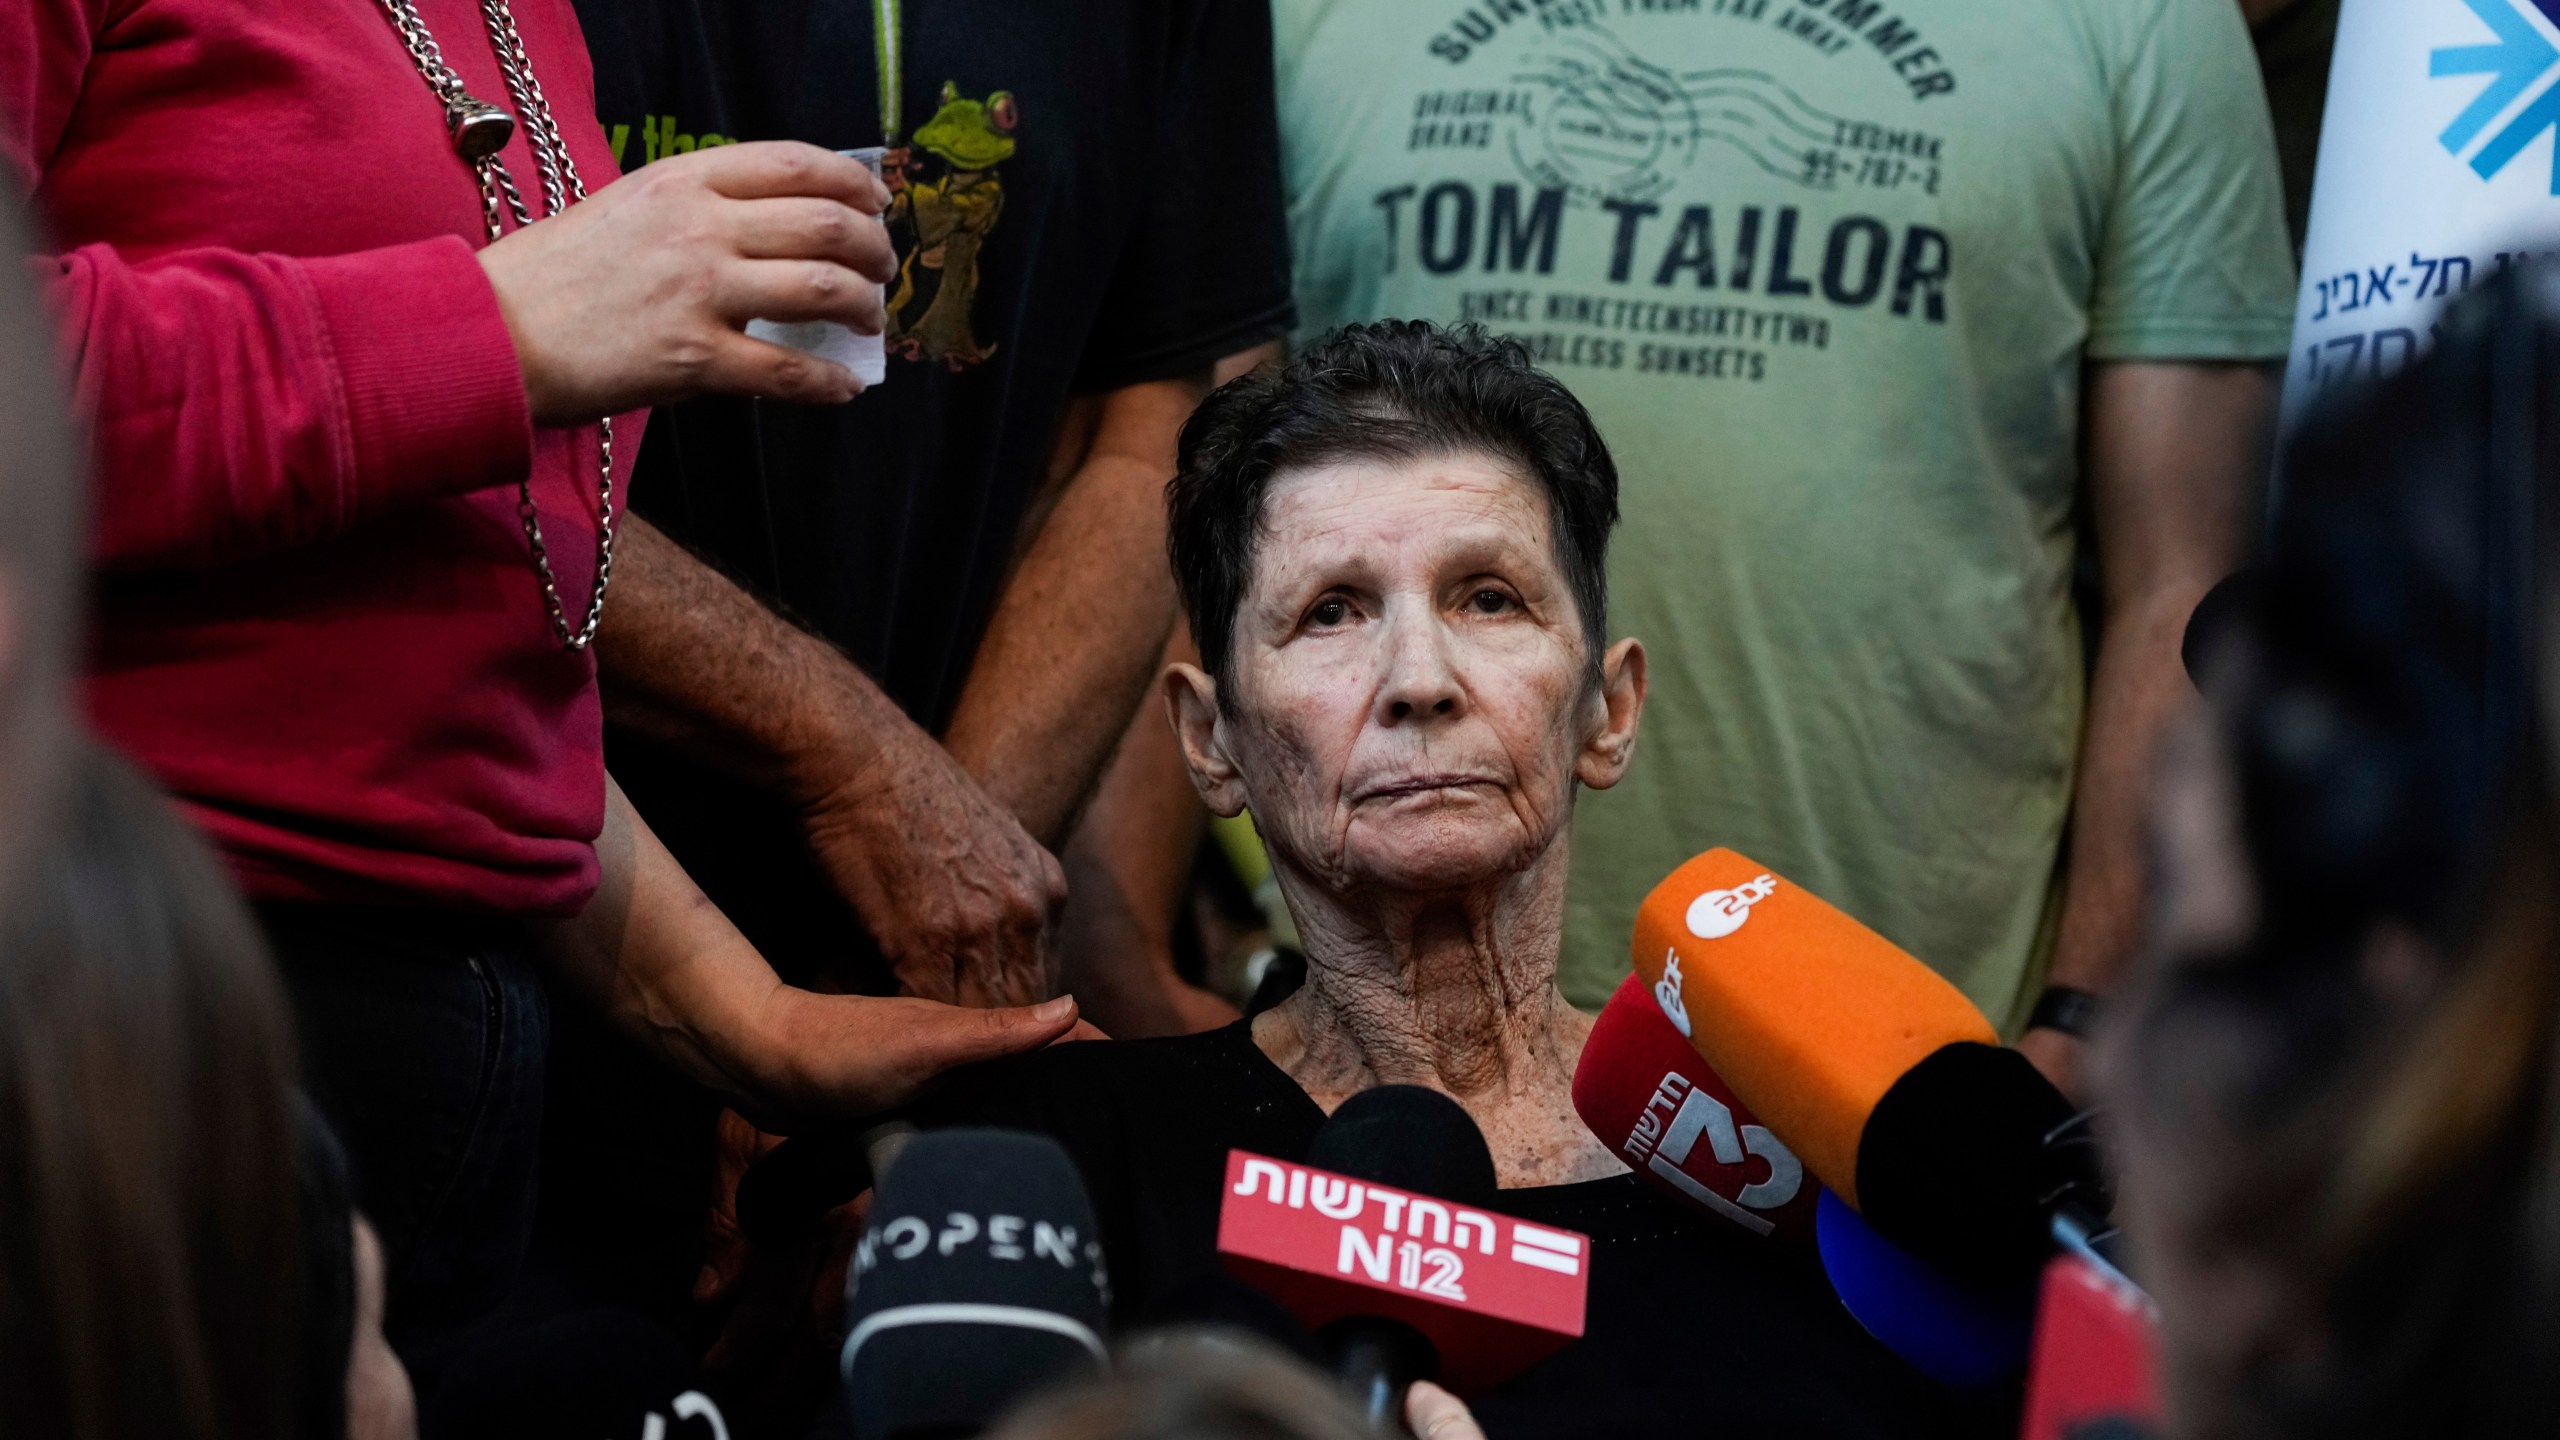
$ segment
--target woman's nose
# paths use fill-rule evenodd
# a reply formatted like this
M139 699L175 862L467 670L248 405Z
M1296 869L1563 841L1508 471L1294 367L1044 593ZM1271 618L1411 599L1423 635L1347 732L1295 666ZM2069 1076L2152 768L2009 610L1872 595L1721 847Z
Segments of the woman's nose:
M1388 628L1385 684L1380 688L1377 719L1384 724L1408 723L1422 718L1451 719L1464 712L1465 697L1440 627L1431 623L1391 623Z

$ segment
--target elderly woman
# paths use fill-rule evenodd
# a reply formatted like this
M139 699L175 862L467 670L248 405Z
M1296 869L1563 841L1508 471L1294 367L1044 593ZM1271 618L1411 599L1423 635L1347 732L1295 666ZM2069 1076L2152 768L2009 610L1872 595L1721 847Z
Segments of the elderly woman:
M1195 785L1214 811L1255 816L1304 939L1308 980L1282 1004L1224 1031L1170 1040L1064 1046L962 1076L924 1118L1033 1127L1058 1136L1081 1163L1097 1204L1123 1318L1146 1318L1215 1270L1215 1228L1228 1149L1301 1158L1331 1109L1372 1085L1419 1084L1456 1098L1490 1142L1505 1211L1590 1234L1596 1243L1586 1339L1479 1403L1489 1434L1766 1433L1843 1435L1931 1433L1948 1404L1854 1328L1807 1257L1673 1209L1651 1197L1575 1116L1569 1086L1591 1024L1554 986L1576 788L1614 785L1631 761L1645 690L1645 653L1633 639L1604 644L1606 541L1617 511L1615 467L1584 409L1515 343L1408 322L1346 330L1211 397L1186 428L1171 498L1171 552L1204 665L1172 667L1163 688Z

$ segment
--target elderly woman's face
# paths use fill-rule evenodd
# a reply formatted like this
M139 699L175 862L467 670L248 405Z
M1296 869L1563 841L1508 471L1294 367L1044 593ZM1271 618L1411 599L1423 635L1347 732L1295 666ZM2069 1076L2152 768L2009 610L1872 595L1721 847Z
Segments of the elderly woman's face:
M1176 709L1203 793L1223 812L1248 803L1271 843L1328 882L1428 889L1459 886L1527 866L1563 833L1576 780L1605 787L1622 772L1642 697L1642 652L1626 641L1606 656L1598 688L1542 490L1490 457L1461 453L1407 461L1359 460L1276 477L1266 497L1249 584L1234 626L1231 672L1211 716L1203 695L1187 706L1177 680Z

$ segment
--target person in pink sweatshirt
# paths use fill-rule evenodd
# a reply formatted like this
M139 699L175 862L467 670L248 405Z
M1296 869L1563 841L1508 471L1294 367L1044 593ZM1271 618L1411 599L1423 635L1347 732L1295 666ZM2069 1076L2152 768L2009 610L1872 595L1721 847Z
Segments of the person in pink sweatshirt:
M460 1325L503 1295L527 1240L550 988L606 1008L646 1045L771 1125L894 1102L947 1064L1047 1044L1075 1024L1071 1001L993 1012L790 990L694 888L604 774L591 636L609 591L612 526L648 405L711 392L841 403L859 388L842 367L746 337L750 317L881 327L879 283L893 273L881 185L856 162L787 142L706 149L621 181L596 124L584 44L564 0L28 0L0 11L0 150L19 167L52 240L38 261L93 452L93 612L85 697L94 726L143 762L217 841L258 910L296 1000L310 1086L350 1146L362 1195L390 1250L391 1334L406 1350Z

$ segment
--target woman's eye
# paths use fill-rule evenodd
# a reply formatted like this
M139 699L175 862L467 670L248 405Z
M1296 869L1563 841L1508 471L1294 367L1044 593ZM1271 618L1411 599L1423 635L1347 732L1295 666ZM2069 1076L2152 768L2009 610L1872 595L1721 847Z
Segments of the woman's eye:
M1476 592L1469 598L1469 608L1480 614L1501 614L1512 608L1513 602L1510 596L1501 590L1486 588Z
M1329 628L1344 623L1349 617L1349 609L1346 601L1338 597L1329 597L1318 602L1308 613L1308 622L1316 626Z

